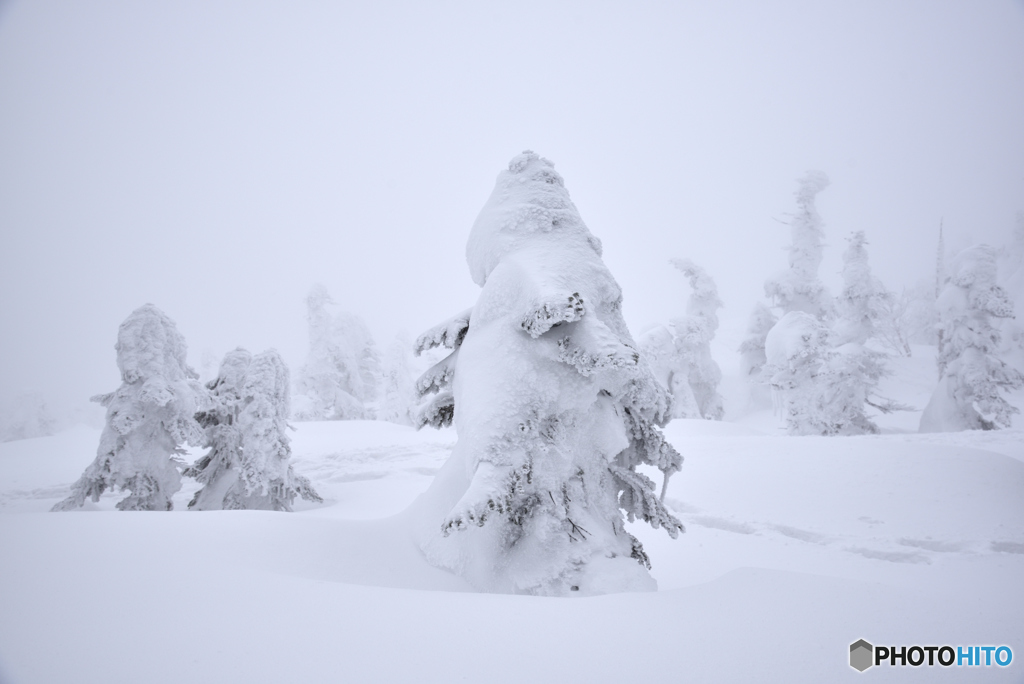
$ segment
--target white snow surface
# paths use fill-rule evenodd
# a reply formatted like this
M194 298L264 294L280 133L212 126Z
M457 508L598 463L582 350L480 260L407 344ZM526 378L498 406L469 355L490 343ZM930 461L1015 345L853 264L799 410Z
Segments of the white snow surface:
M387 422L301 422L293 434L293 464L326 499L322 506L297 501L295 512L184 510L197 485L187 479L172 512L115 512L118 491L71 513L48 513L91 459L100 431L86 428L0 445L0 680L7 684L67 682L541 682L611 681L788 682L893 681L1021 681L1024 643L1024 430L919 435L899 432L859 437L787 437L749 427L764 418L750 415L741 423L677 419L664 432L687 459L668 489L668 501L688 528L676 541L642 523L631 526L651 557L659 591L564 599L475 593L463 579L428 564L411 537L407 508L429 485L457 441L453 429L417 431ZM875 644L1009 644L1016 659L1009 668L875 668L861 675L847 665L849 644L862 637Z

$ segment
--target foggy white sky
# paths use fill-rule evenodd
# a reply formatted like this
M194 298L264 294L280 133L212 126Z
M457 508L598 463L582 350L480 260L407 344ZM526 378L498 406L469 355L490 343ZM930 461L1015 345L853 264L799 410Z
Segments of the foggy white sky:
M829 244L822 275L835 292L845 235L865 229L876 274L892 289L931 275L938 222L943 217L952 245L1009 241L1015 212L1024 207L1024 4L1018 2L628 2L236 3L205 1L168 3L13 1L0 6L0 399L30 389L69 403L118 386L114 352L117 326L136 306L152 301L178 322L197 367L204 350L279 348L295 371L304 358L303 297L320 280L346 308L364 317L383 345L401 328L414 335L474 302L476 293L463 258L469 228L507 160L527 147L554 161L589 228L604 241L606 262L624 288L626 317L635 331L681 310L685 285L666 263L670 256L691 257L717 281L726 307L722 318L741 322L763 294L763 280L784 267L789 229L779 223L794 206L795 179L812 167L828 172L833 185L818 198Z

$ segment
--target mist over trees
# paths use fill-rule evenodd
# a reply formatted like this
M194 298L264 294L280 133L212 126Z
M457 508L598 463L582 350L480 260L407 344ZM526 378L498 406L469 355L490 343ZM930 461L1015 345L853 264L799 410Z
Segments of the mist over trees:
M824 223L813 202L817 194L827 187L828 180L824 173L810 171L800 180L797 195L798 213L793 217L788 270L766 282L764 291L779 311L780 318L762 304L755 307L741 348L741 372L751 385L748 407L755 408L763 401L756 387L763 384L771 388L775 408L785 421L790 434L842 435L879 432L878 426L868 417L868 407L883 413L911 408L876 394L879 382L887 373L887 356L881 349L887 347L904 356L911 356L910 341L913 327L909 319L912 299L907 295L900 298L888 291L870 270L865 231L854 231L843 254L843 289L835 299L830 297L816 274L823 258Z

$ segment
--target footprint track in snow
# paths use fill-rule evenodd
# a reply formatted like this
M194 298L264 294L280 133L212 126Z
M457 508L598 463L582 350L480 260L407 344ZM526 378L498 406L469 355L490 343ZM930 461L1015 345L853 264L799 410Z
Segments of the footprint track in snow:
M711 514L692 505L668 498L666 502L677 513L683 521L691 525L735 534L792 539L823 547L831 547L870 559L896 563L929 564L933 561L931 554L958 554L1001 553L1024 554L1024 543L1008 541L975 542L905 537L893 539L877 535L837 534L831 535L776 523L742 521L731 517ZM884 525L884 521L862 515L858 520L874 528Z

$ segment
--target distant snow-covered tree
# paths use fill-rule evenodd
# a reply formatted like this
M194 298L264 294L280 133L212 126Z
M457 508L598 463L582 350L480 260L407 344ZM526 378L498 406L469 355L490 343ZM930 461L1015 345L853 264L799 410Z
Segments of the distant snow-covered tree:
M1009 245L1002 250L1002 258L999 283L1014 304L1014 317L1002 319L1001 331L1002 341L1001 353L1003 358L1019 370L1024 371L1024 212L1018 212L1013 239Z
M1002 287L997 284L996 251L987 245L976 245L958 254L950 265L949 276L936 303L940 318L939 328L943 344L938 355L939 383L922 416L920 427L921 432L939 432L972 429L993 429L1010 427L1012 414L1020 412L1002 396L1002 392L1021 387L1024 376L996 356L1000 343L1000 334L994 320L1013 317L1013 304Z
M53 435L57 430L58 422L54 416L48 404L41 394L35 392L21 393L10 401L5 403L3 413L0 417L0 441L5 442Z
M198 446L203 440L202 430L194 418L197 411L203 409L206 400L196 372L186 364L187 347L174 322L152 304L146 304L133 312L120 326L115 350L123 384L114 392L92 398L107 408L106 423L100 439L97 457L73 486L69 497L55 506L53 510L69 510L82 506L87 498L97 502L104 490L118 488L131 493L116 505L119 510L171 510L173 496L181 487L181 444Z
M414 425L414 412L417 401L414 376L410 364L409 356L413 345L405 335L398 335L388 348L383 359L382 382L382 395L378 419L404 425Z
M307 478L295 473L290 462L290 441L286 433L289 410L289 372L279 354L271 349L254 357L246 350L239 348L227 354L221 365L219 375L207 385L212 394L212 406L197 416L206 431L207 454L185 472L204 485L190 502L189 508L197 510L248 509L290 511L296 495L311 501L322 502Z
M297 391L301 396L296 412L296 420L329 420L372 419L375 413L380 375L380 359L371 334L359 317L337 309L325 288L317 283L307 298L307 318L309 329L309 350L306 363L300 374Z
M739 348L741 377L747 382L749 393L749 401L752 406L762 405L770 400L765 390L766 386L762 379L762 370L767 360L765 348L766 337L773 326L777 323L777 319L770 309L762 303L757 302L749 318L744 339Z
M691 288L685 316L674 319L666 326L660 326L641 337L640 346L661 385L668 390L672 398L670 414L672 418L701 418L721 421L724 414L723 401L717 389L721 379L721 369L711 356L710 343L718 327L717 311L722 305L713 281L704 270L688 259L675 259L670 262L688 278Z
M828 315L830 308L830 298L818 276L818 270L823 257L824 223L815 205L815 196L829 185L828 177L820 171L809 171L799 182L799 188L796 194L798 211L791 221L791 243L789 247L789 269L764 283L766 296L785 313L793 311L802 311L821 319Z
M454 421L459 438L451 457L411 513L420 545L430 562L455 571L483 590L557 595L653 588L646 552L624 523L639 518L676 536L683 526L661 503L652 482L636 468L649 463L668 475L680 468L682 459L657 429L667 418L667 398L638 352L621 315L621 291L601 259L601 243L587 230L553 165L530 151L512 160L473 226L466 251L471 273L482 290L476 306L422 335L416 343L419 350L442 346L453 351L417 382L422 395L436 397L425 405L420 423L442 425Z
M893 297L871 273L866 246L867 242L864 231L855 231L848 240L848 245L843 254L843 288L836 302L837 317L833 325L834 337L833 343L837 345L852 343L863 345L871 338L875 337L880 323L884 316L884 306Z

